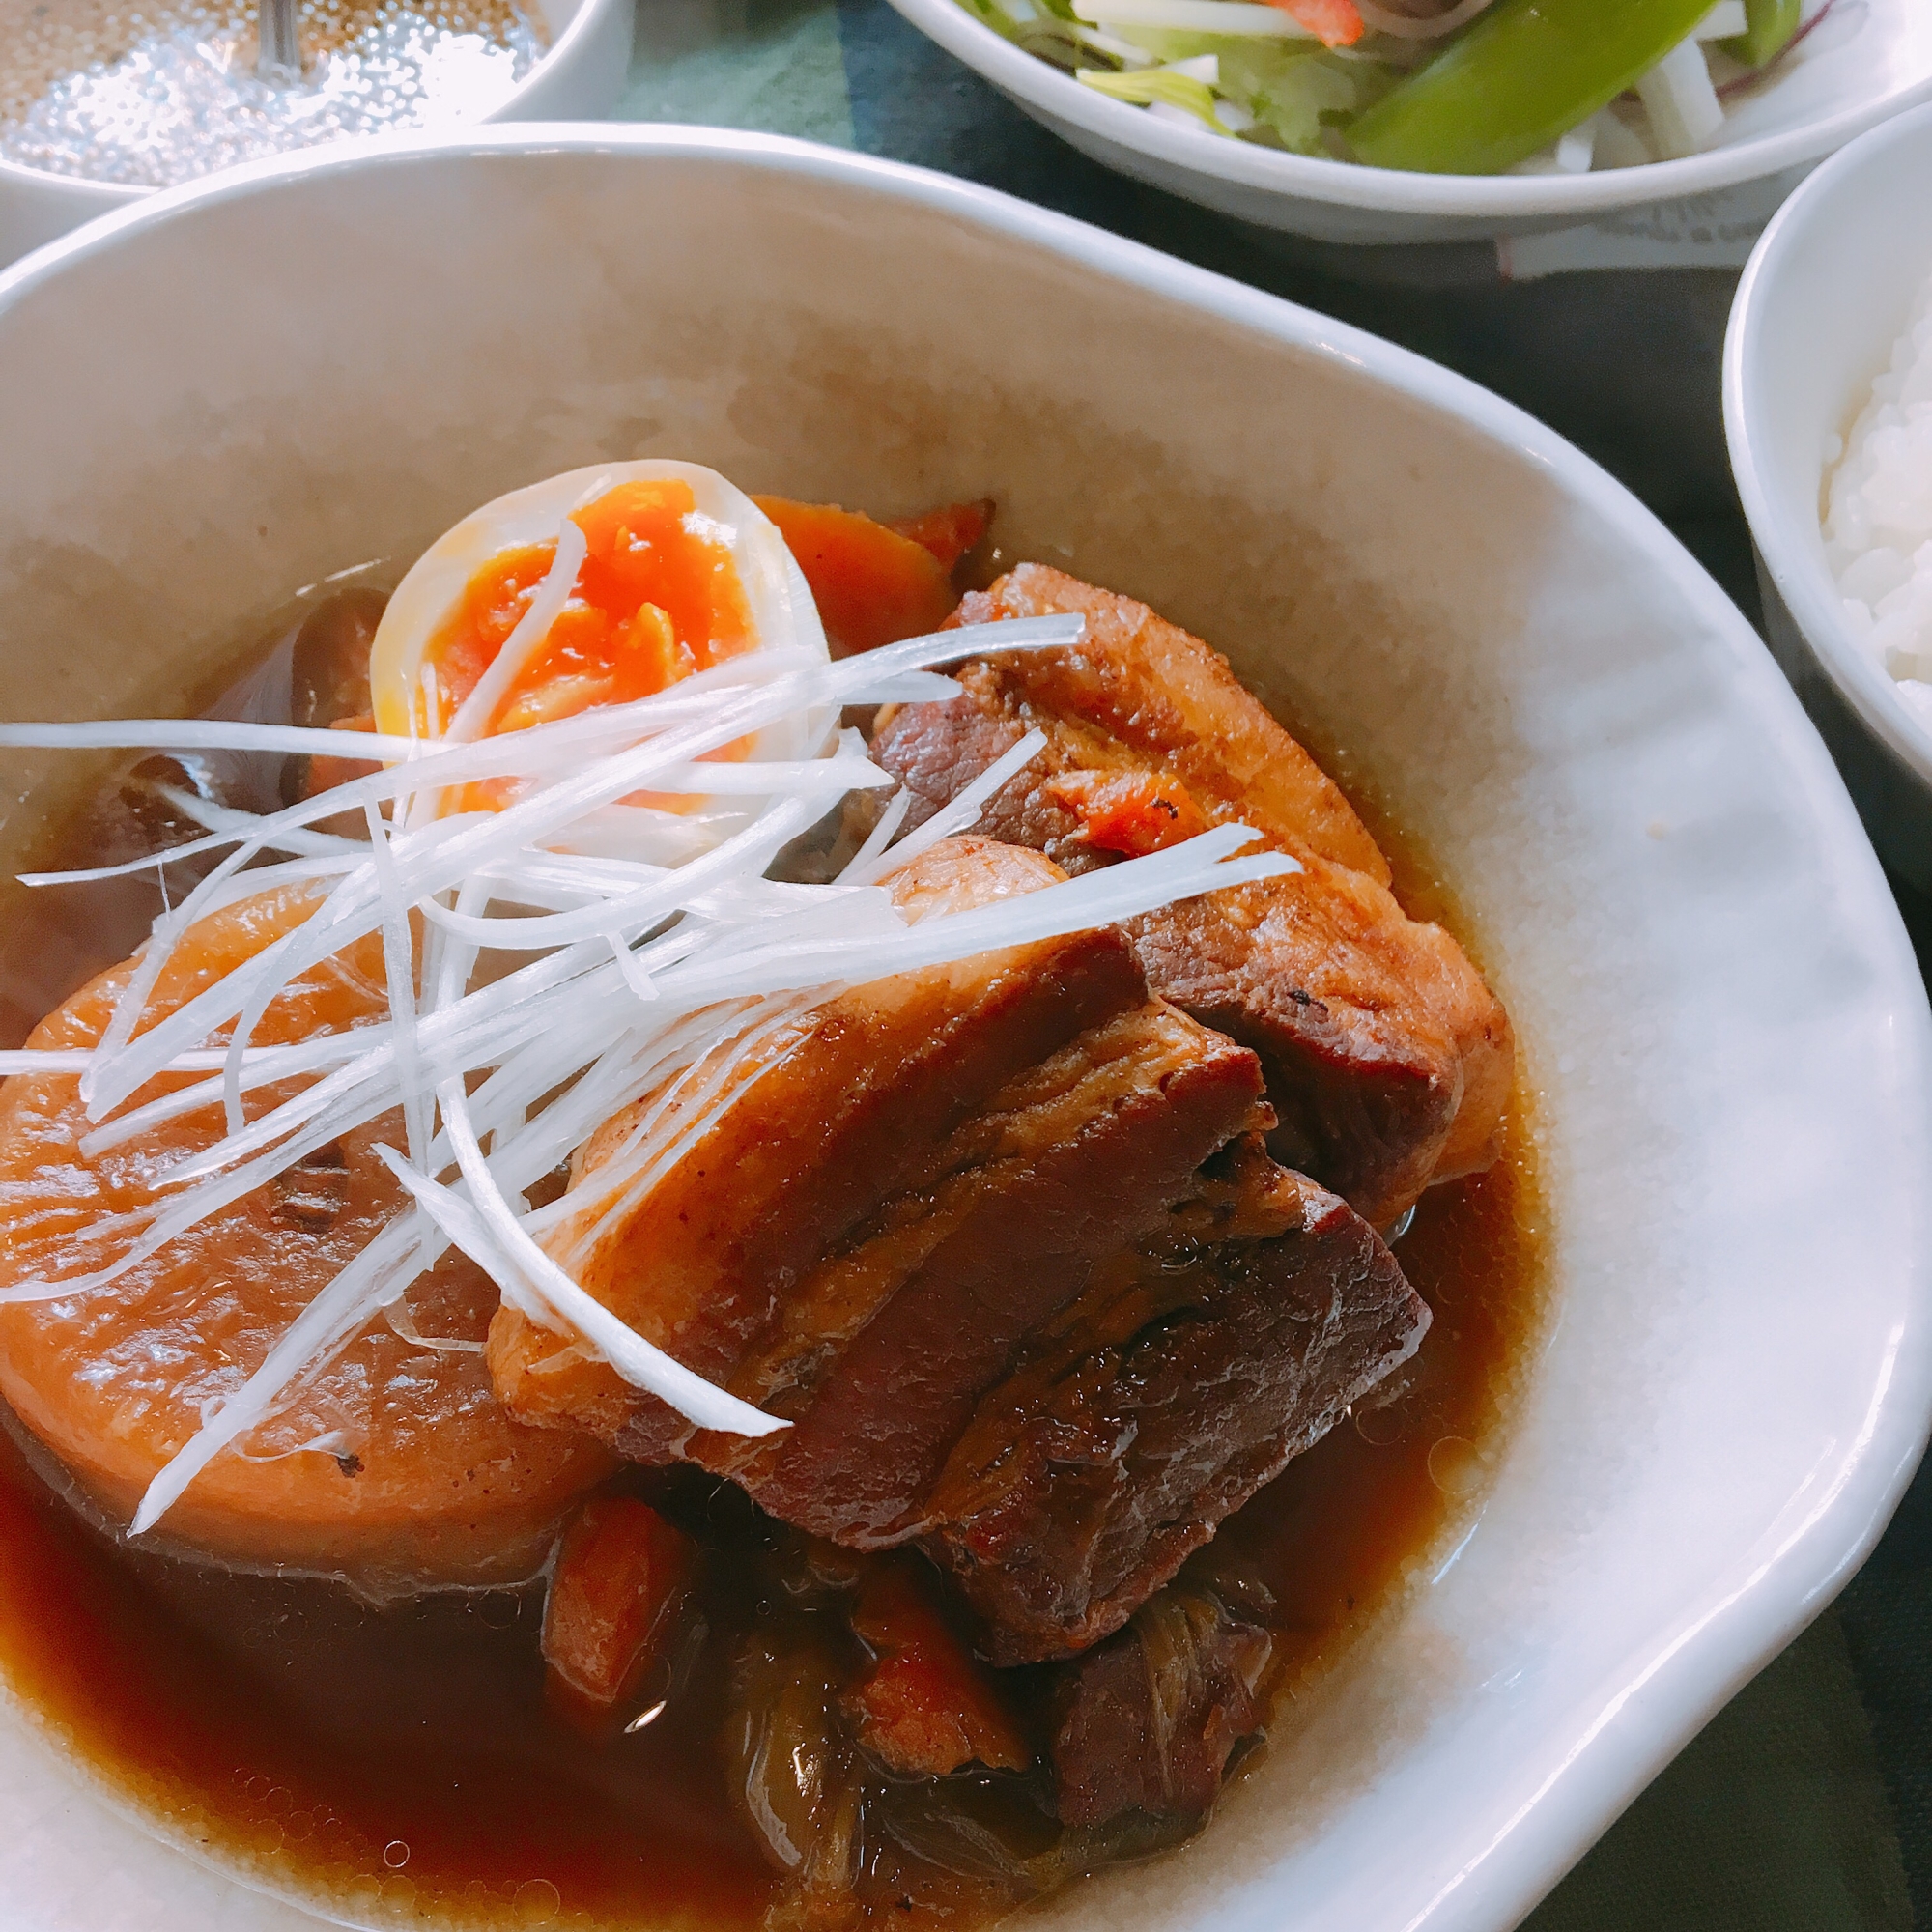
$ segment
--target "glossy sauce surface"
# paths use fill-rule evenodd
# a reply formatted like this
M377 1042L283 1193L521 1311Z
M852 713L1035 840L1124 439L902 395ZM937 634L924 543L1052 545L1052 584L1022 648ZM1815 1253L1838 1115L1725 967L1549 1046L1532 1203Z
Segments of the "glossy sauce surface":
M12 1441L0 1436L0 1665L10 1686L98 1776L210 1854L366 1923L757 1928L778 1879L745 1815L732 1715L818 1658L836 1672L845 1626L797 1552L724 1491L679 1479L655 1494L710 1549L699 1607L703 1632L685 1646L665 1713L639 1729L587 1736L547 1702L540 1651L541 1586L370 1607L323 1580L240 1576L125 1549L88 1525ZM1275 1725L1293 1722L1289 1693L1321 1674L1467 1510L1540 1316L1542 1210L1529 1123L1514 1113L1495 1167L1426 1196L1397 1253L1437 1319L1418 1356L1228 1523L1207 1555L1264 1581L1273 1596ZM1009 1776L947 1780L947 1804L1009 1848L992 1869L922 1815L909 1789L873 1793L886 1826L868 1833L857 1860L866 1917L881 1924L962 1927L981 1923L1093 1857L1142 1849L1128 1840L1060 1857L1037 1789ZM126 955L159 904L148 886L41 895L0 939L5 1045L91 971ZM112 784L71 820L47 865L94 863L171 838L143 786ZM1385 820L1375 825L1410 909L1466 932L1420 857ZM1034 1727L1047 1723L1037 1673L1011 1673Z

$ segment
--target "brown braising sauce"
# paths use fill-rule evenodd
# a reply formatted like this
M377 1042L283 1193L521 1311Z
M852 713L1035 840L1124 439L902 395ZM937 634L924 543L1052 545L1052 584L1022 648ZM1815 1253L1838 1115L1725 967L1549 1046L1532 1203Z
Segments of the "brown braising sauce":
M778 1882L740 1804L732 1714L853 1644L801 1545L708 1478L638 1476L635 1483L708 1549L695 1628L660 1688L675 1692L660 1720L588 1736L547 1702L539 1645L543 1586L369 1606L326 1580L238 1575L124 1548L90 1525L12 1438L0 1433L0 1665L11 1688L109 1786L213 1857L366 1922L751 1931L766 1921ZM1204 1556L1264 1581L1274 1600L1270 1686L1277 1726L1292 1721L1289 1693L1313 1679L1355 1638L1467 1511L1539 1319L1543 1212L1530 1126L1519 1104L1491 1171L1426 1194L1397 1254L1436 1319L1417 1356L1227 1523ZM931 1793L867 1787L887 1827L867 1833L856 1862L867 1918L884 1925L962 1928L984 1922L1084 1863L1148 1849L1130 1837L1053 1858L1057 1833L1037 1787L1009 1774L945 1780L966 1836L921 1822ZM141 939L159 900L146 883L39 894L0 938L0 1045L17 1045L41 1013ZM186 837L139 781L112 781L37 859L48 867L99 864ZM1409 910L1463 930L1453 904L1399 828L1375 822ZM1015 1672L1019 1701L1042 1702L1043 1673ZM990 1835L1009 1849L1003 1870L972 1852Z

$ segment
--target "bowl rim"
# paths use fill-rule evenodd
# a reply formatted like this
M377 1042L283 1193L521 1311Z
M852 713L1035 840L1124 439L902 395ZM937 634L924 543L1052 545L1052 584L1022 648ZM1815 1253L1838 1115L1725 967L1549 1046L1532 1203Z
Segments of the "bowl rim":
M1834 764L1754 631L1701 565L1632 492L1550 428L1463 376L1365 331L1069 217L973 183L891 160L774 135L663 124L515 123L435 135L341 144L246 165L149 196L55 240L0 272L0 316L73 266L216 202L274 193L286 182L344 172L557 153L715 163L892 198L933 218L1028 248L1271 339L1294 356L1377 382L1412 406L1448 416L1560 480L1577 505L1613 528L1635 563L1660 573L1681 597L1689 626L1727 658L1736 700L1781 761L1833 858L1835 916L1859 941L1872 992L1895 1015L1894 1050L1880 1095L1893 1120L1901 1165L1918 1172L1932 1157L1932 1009L1900 915ZM1905 1314L1890 1334L1864 1415L1740 1558L1566 1707L1564 1716L1517 1759L1508 1791L1528 1787L1520 1804L1499 1788L1487 1836L1403 1924L1404 1932L1490 1932L1518 1922L1726 1700L1823 1610L1872 1549L1918 1465L1932 1426L1932 1237L1918 1216L1899 1254Z
M58 189L75 204L90 203L100 212L138 202L162 190L138 185L105 182L32 166L0 156L0 191L49 196ZM582 0L562 32L530 70L492 110L468 126L488 125L512 111L517 101L548 74L559 55L575 56L579 43L589 36L597 19L616 9L632 4L634 0ZM368 136L361 139L385 139L389 136Z
M1819 168L1789 197L1761 236L1742 275L1729 317L1722 357L1722 393L1726 435L1734 476L1762 564L1815 659L1869 732L1920 781L1932 785L1932 725L1916 718L1889 676L1853 635L1820 545L1820 527L1815 516L1806 525L1788 514L1768 479L1769 456L1759 432L1766 371L1763 345L1766 317L1814 222L1847 182L1887 166L1897 149L1921 146L1932 158L1932 102L1869 130Z
M1585 223L1605 213L1720 191L1814 163L1875 125L1932 99L1932 72L1894 93L1790 129L1678 159L1580 175L1484 176L1410 173L1280 152L1246 142L1211 139L1109 98L1009 42L953 0L890 0L895 9L916 28L1007 94L1053 122L1068 123L1095 138L1183 171L1289 199L1386 214Z

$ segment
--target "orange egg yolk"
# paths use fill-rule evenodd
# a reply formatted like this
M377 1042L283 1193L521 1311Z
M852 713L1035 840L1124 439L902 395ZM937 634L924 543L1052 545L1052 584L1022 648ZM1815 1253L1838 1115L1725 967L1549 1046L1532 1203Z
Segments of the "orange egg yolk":
M654 695L699 670L754 647L753 616L728 545L697 511L691 486L669 479L621 484L572 516L588 543L572 596L484 727L486 735ZM431 732L447 724L501 650L554 559L554 540L506 548L471 576L456 608L431 637L424 658L435 676L440 720L423 722Z

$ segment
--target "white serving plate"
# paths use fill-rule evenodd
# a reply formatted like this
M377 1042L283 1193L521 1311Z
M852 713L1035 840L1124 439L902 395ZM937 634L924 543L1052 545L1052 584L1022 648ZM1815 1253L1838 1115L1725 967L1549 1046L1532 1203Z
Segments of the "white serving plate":
M1730 113L1717 147L1686 159L1577 176L1476 177L1404 173L1283 153L1175 125L1104 96L1003 39L951 0L891 0L909 21L989 81L1024 111L1105 166L1245 221L1328 242L1374 244L1463 241L1578 225L1721 191L1803 169L1890 114L1932 97L1932 9L1921 0L1838 0L1833 14L1763 90Z
M495 108L478 118L485 123L604 119L619 99L626 82L634 31L636 0L533 0L551 31L551 49ZM137 201L155 190L64 176L0 159L0 267L89 219Z
M1932 730L1897 694L1889 676L1851 632L1826 557L1820 521L1827 438L1848 431L1905 327L1913 298L1932 270L1932 109L1926 107L1863 136L1810 178L1767 229L1739 285L1724 351L1724 405L1731 460L1757 552L1767 628L1772 646L1832 749L1881 856L1923 891L1932 891Z
M109 217L0 276L0 717L87 715L178 701L213 639L242 639L292 587L377 554L407 554L497 491L586 461L670 452L718 465L744 485L893 510L993 492L1001 545L1141 595L1227 649L1243 673L1347 748L1452 880L1520 1034L1548 1192L1554 1313L1475 1503L1193 1847L1066 1896L1043 1922L1107 1932L1496 1932L1515 1923L1717 1707L1824 1605L1873 1544L1920 1453L1932 1406L1925 1173L1932 1156L1932 1025L1904 932L1840 781L1775 666L1734 608L1645 508L1577 451L1497 398L1384 342L983 188L821 148L700 129L531 128L251 167ZM307 1921L155 1839L13 1706L0 1706L0 1891L9 1932L265 1932ZM0 869L32 832L32 802L0 820ZM18 798L48 758L8 754L0 798Z

